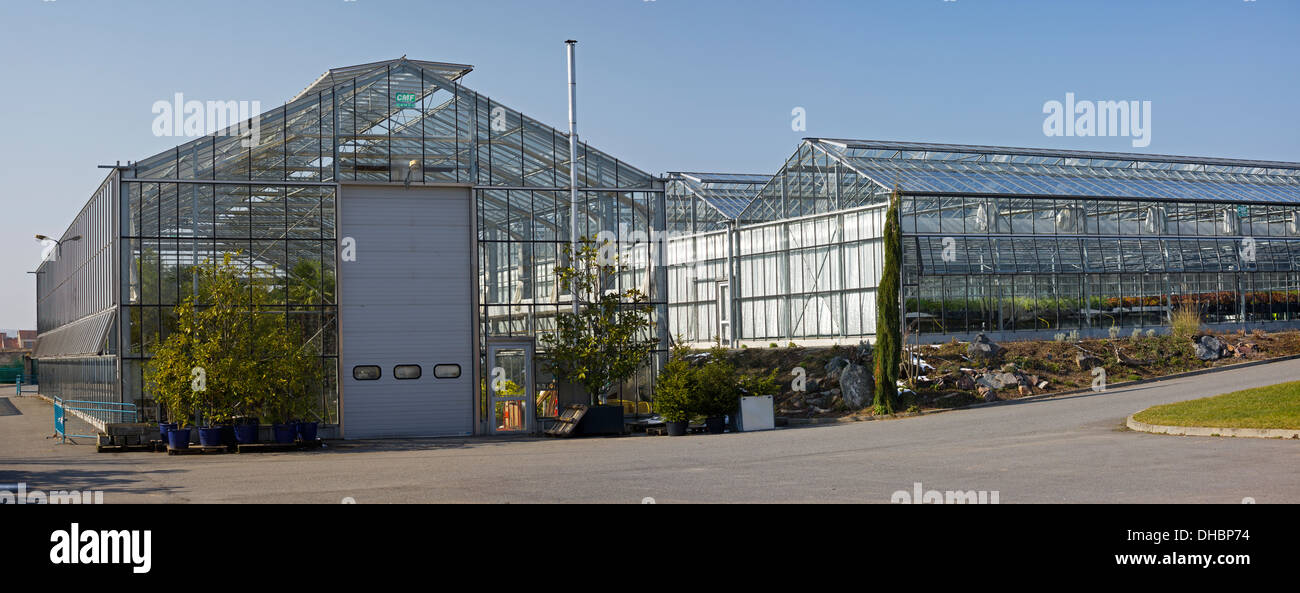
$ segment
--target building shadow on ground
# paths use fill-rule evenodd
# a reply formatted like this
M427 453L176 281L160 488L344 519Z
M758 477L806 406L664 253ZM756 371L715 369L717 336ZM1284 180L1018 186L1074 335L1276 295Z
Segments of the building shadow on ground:
M67 468L67 460L24 460L0 459L0 488L9 488L20 483L25 484L26 492L41 491L48 492L57 490L104 491L107 498L114 494L165 495L174 492L177 488L158 484L159 480L149 478L153 476L160 477L189 471L181 469L171 469L143 470L136 466L120 466L116 463L102 469Z

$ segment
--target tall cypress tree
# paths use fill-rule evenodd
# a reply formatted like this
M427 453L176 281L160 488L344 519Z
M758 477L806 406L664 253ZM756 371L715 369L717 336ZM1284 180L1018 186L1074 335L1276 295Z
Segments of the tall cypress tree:
M900 200L898 188L891 193L885 221L883 244L884 259L882 275L876 298L876 328L874 409L877 414L890 414L894 412L898 393L897 388L901 358L901 329L899 293L900 289L901 239L899 214Z

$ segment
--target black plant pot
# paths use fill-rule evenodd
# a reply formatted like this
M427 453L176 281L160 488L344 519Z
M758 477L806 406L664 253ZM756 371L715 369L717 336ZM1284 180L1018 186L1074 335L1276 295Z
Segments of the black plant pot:
M227 447L233 447L237 445L234 425L228 424L218 425L221 430L221 444Z
M725 416L711 416L706 418L705 424L706 426L706 431L710 434L721 434L725 432L726 424Z
M683 436L687 434L689 425L689 421L681 421L677 422L665 422L667 436Z
M622 434L624 430L624 410L622 405L597 405L589 407L583 416L577 428L578 433L584 435L607 435Z

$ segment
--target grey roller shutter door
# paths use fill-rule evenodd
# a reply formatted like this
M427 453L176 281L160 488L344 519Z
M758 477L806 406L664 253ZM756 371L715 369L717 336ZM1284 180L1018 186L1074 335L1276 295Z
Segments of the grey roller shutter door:
M444 436L472 434L474 421L472 269L472 204L469 188L412 188L344 185L340 201L339 236L355 240L357 261L341 261L339 294L341 337L343 428L345 438ZM353 379L353 368L360 365L379 365L382 374L379 380L361 381ZM394 378L395 365L419 365L422 373L419 379L401 380ZM453 380L434 377L434 365L459 364L462 374Z

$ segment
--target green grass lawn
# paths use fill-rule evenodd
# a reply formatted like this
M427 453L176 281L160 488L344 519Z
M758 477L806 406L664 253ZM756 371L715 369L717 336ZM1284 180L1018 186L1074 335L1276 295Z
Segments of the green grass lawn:
M1219 427L1226 428L1259 428L1292 429L1300 428L1300 380L1266 387L1233 392L1221 395L1149 408L1133 416L1137 421L1156 425Z

